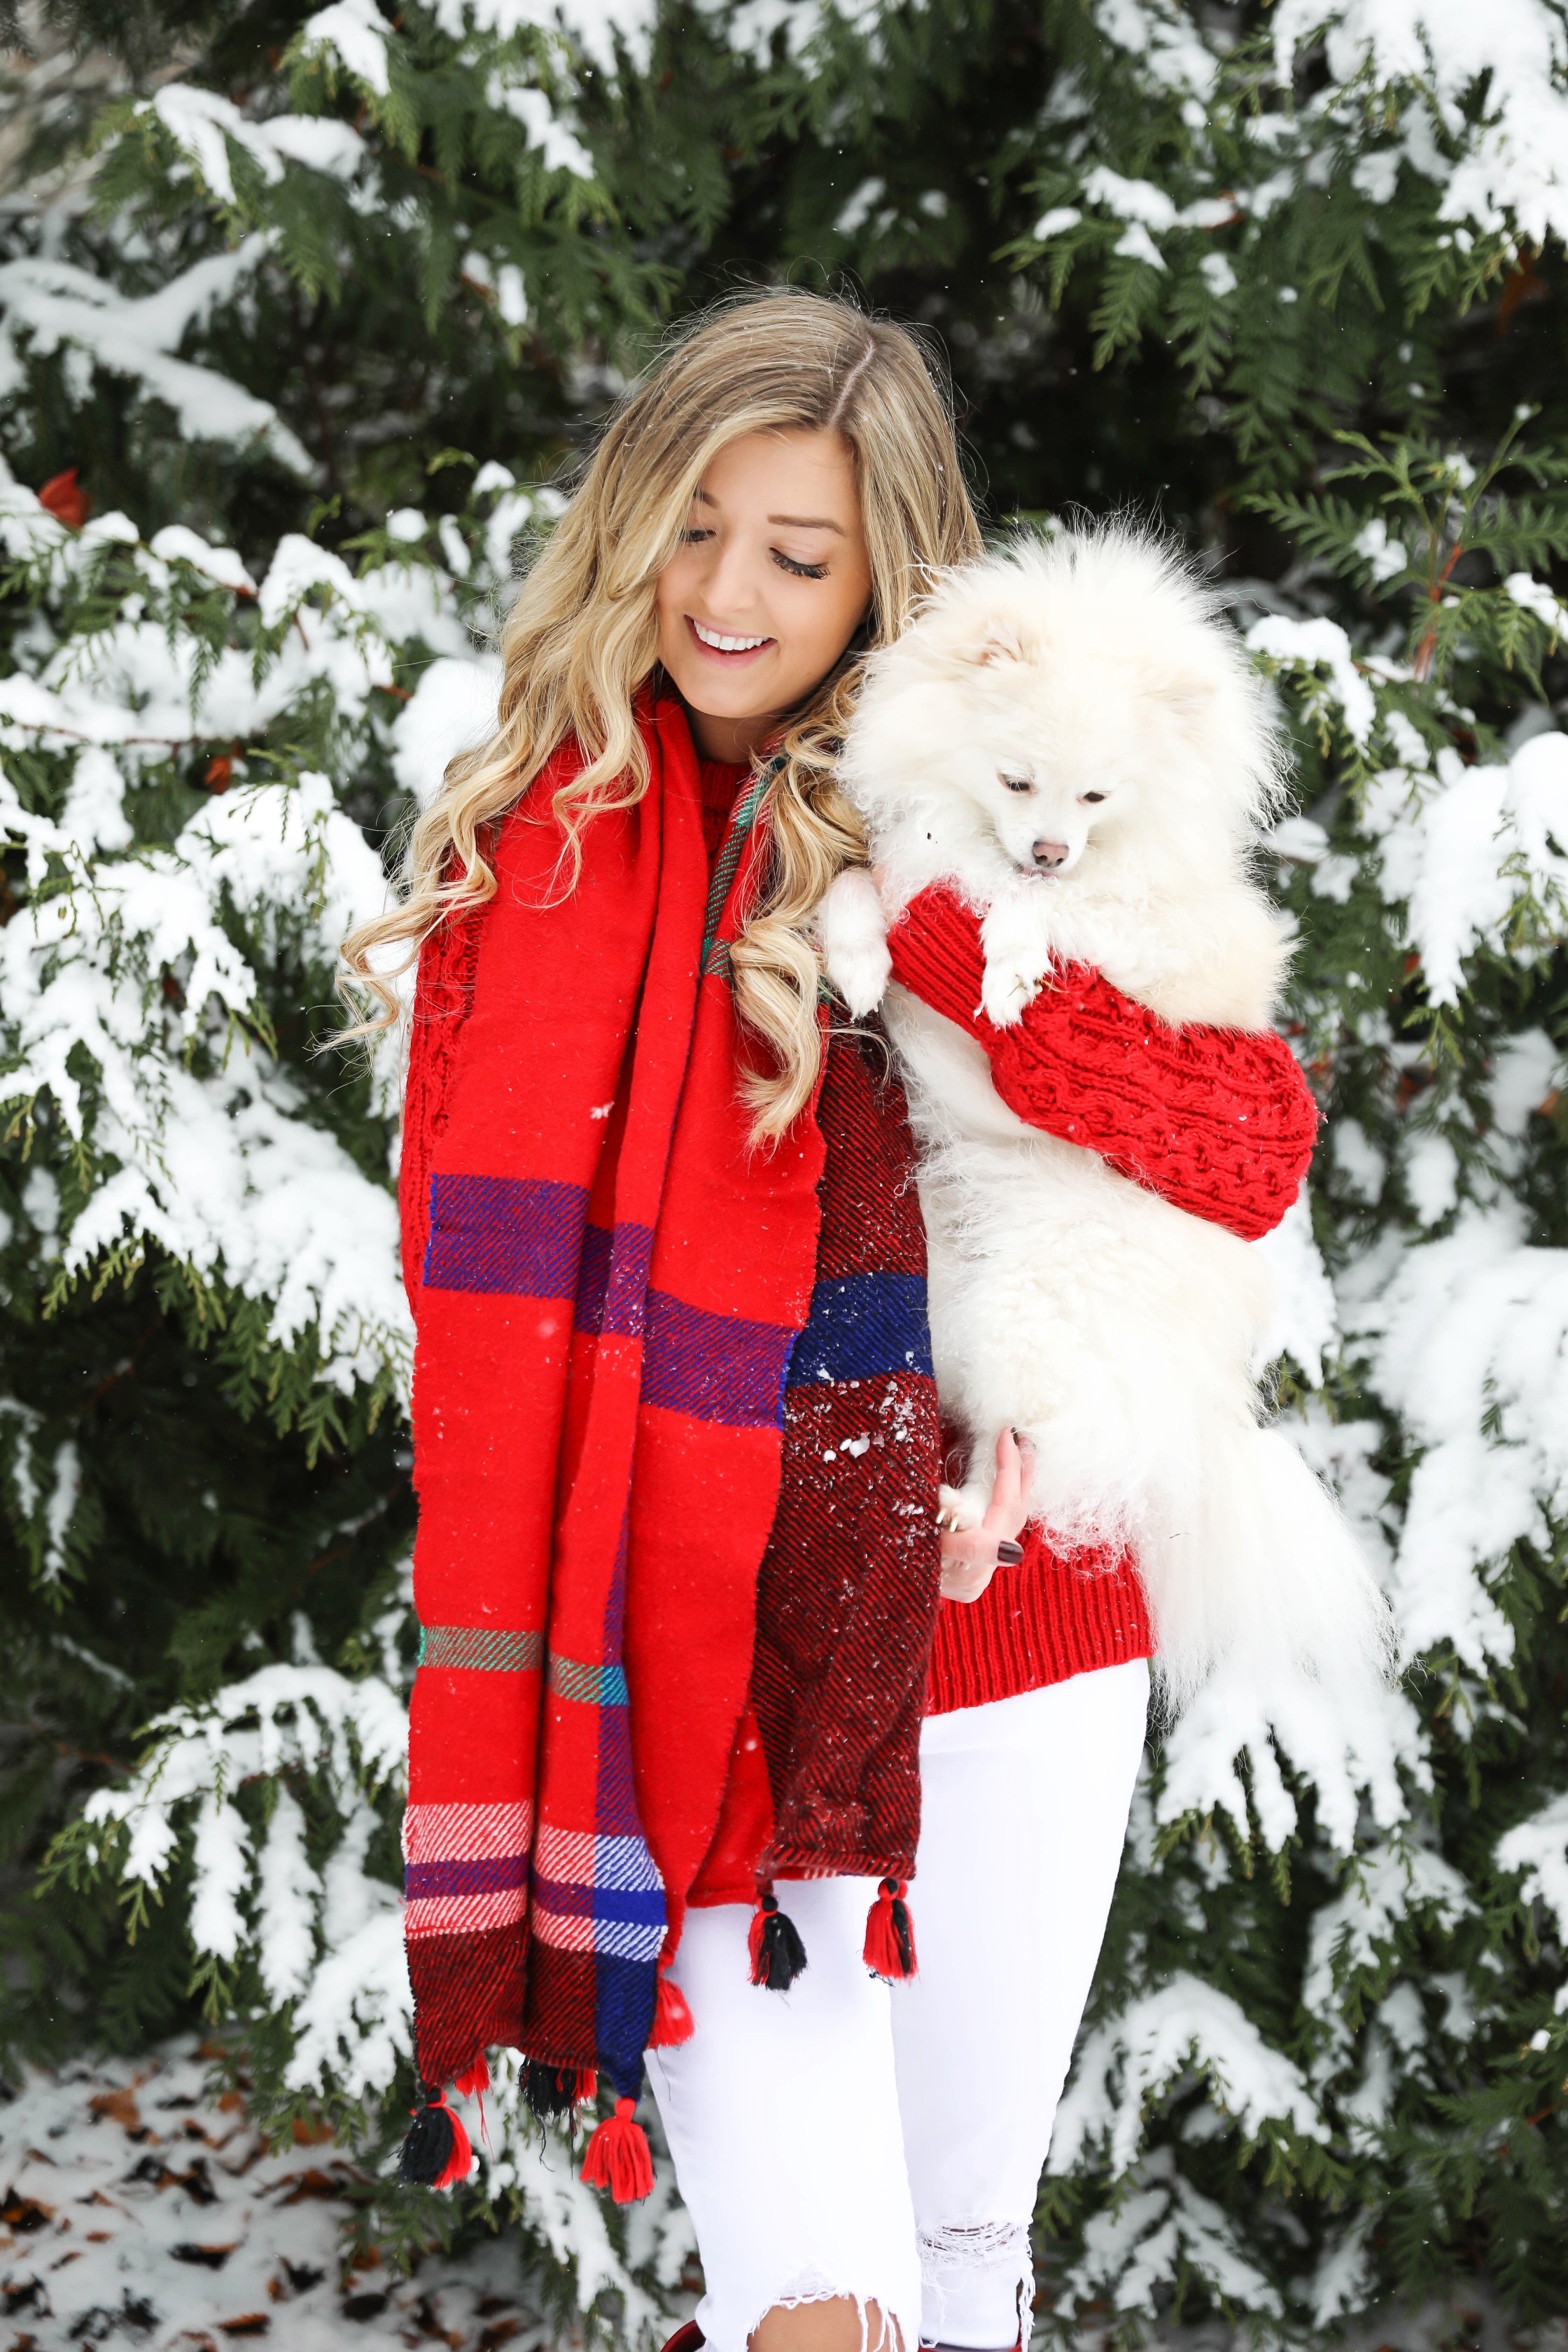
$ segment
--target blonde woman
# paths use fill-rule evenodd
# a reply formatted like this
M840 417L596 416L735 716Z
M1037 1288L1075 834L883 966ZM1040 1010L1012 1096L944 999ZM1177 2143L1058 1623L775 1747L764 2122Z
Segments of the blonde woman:
M875 1030L849 1028L821 989L809 919L833 875L865 853L833 765L863 654L901 631L926 582L978 548L942 382L911 335L837 302L785 292L737 302L696 329L622 404L508 622L499 726L416 827L402 904L346 950L364 986L398 949L419 955L402 1160L406 1278L418 1328L414 1400L421 1655L411 1720L406 1920L424 2101L404 2154L407 2179L460 2179L470 2153L446 2089L482 2082L487 2049L516 2049L536 2112L596 2107L584 2175L626 2200L652 2185L637 2106L647 2066L697 2235L707 2290L686 2337L727 2352L836 2352L921 2340L994 2352L1016 2344L1033 2287L1027 2230L1053 2116L1103 1932L1143 1737L1150 1626L1133 1562L1110 1554L1055 1561L1023 1529L1028 1465L1006 1439L988 1524L962 1538L938 1531L939 1428L924 1304L924 1245L902 1098ZM1283 1213L1310 1149L1311 1106L1279 1041L1167 1032L1099 981L1046 992L1005 1036L974 1013L981 957L973 919L931 893L896 932L897 976L981 1040L1011 1106L1201 1213L1256 1234Z

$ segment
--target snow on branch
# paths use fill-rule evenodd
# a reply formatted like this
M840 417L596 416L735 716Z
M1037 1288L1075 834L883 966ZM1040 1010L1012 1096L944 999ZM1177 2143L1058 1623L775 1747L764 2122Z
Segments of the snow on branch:
M128 1784L96 1791L84 1808L80 1849L89 1865L107 1848L123 1879L151 1889L166 1876L183 1843L190 1853L189 1932L197 1953L230 1967L249 1952L272 1999L295 2001L298 2041L288 2078L292 2089L321 2089L331 2080L353 2100L385 2091L411 2047L411 2011L397 1890L366 1870L368 1845L380 1822L372 1797L400 1794L406 1750L407 1719L401 1696L376 1674L356 1681L316 1663L268 1665L201 1705L173 1708L148 1727L153 1745ZM311 1779L339 1816L339 1832L320 1871L306 1853L305 1816L287 1780L291 1774ZM279 1784L260 1849L236 1794L262 1780Z
M1177 2169L1173 2150L1154 2148L1134 2172L1117 2203L1090 2216L1083 2231L1083 2254L1068 2274L1068 2291L1084 2305L1161 2317L1189 2271L1204 2281L1222 2311L1250 2312L1279 2319L1285 2309L1279 2289L1243 2251L1238 2229L1215 2201L1202 2195Z
M310 16L298 35L299 52L307 57L324 49L340 59L347 72L377 96L385 96L391 85L386 48L394 29L373 5L373 0L331 0L331 5Z
M1394 1570L1394 1591L1407 1654L1450 1647L1477 1675L1514 1656L1514 1629L1476 1569L1496 1565L1521 1540L1551 1551L1552 1523L1568 1516L1568 1465L1562 1436L1568 1421L1568 1251L1528 1246L1523 1209L1507 1200L1463 1213L1452 1233L1407 1249L1381 1281L1373 1266L1361 1299L1347 1302L1347 1319L1369 1350L1376 1389L1404 1419L1419 1453Z
M84 1811L88 1824L123 1829L121 1874L151 1885L163 1874L180 1837L178 1817L186 1807L223 1808L244 1783L297 1768L321 1779L329 1795L346 1810L357 1802L362 1789L400 1785L406 1753L406 1712L397 1693L378 1675L353 1680L321 1664L277 1663L218 1691L210 1701L171 1708L149 1724L150 1751L127 1784L94 1792ZM214 1846L215 1868L228 1869Z
M367 756L409 758L393 716L414 707L406 688L390 692L399 663L435 664L444 682L481 677L451 576L392 534L386 560L362 572L295 533L284 536L258 588L237 554L172 525L147 547L122 516L69 531L15 484L0 485L0 522L49 613L90 586L75 628L35 631L26 667L0 682L0 827L26 850L29 894L0 938L0 1097L30 1120L46 1106L79 1163L79 1205L52 1245L65 1278L132 1265L153 1244L201 1283L224 1283L259 1307L268 1348L308 1353L315 1381L338 1393L405 1384L412 1335L398 1271L395 1207L385 1181L356 1161L274 1047L270 993L279 967L330 975L344 933L386 904L384 869L324 768L296 762L312 735L347 784ZM471 525L477 550L454 530L470 603L494 580L486 551L500 515L509 536L532 502L509 480ZM210 791L167 845L142 839L138 809L149 786L164 793L190 761ZM419 754L439 760L439 723L454 705L449 689L438 711L420 706ZM395 1097L395 1055L384 1051L373 1070L383 1112ZM36 761L43 754L64 786L40 799Z
M139 382L144 394L173 409L184 437L241 446L258 446L300 476L311 472L309 455L272 405L215 371L173 356L183 338L213 307L231 298L268 256L269 240L256 235L228 253L200 260L153 294L137 299L120 295L109 281L65 261L30 256L0 264L0 394L16 390L25 378L16 336L25 331L34 351L44 355L65 347L83 362Z
M1568 734L1536 735L1505 762L1466 764L1456 749L1438 751L1432 777L1395 769L1382 772L1368 784L1362 827L1379 842L1386 897L1405 903L1411 942L1419 953L1429 997L1438 1005L1456 1003L1464 982L1464 961L1481 949L1516 953L1528 943L1510 937L1521 909L1534 908L1546 932L1560 935L1568 920Z
M1457 152L1451 160L1435 152L1430 139L1408 124L1405 151L1409 161L1429 176L1446 182L1441 217L1538 246L1568 236L1568 19L1554 0L1497 0L1481 9L1464 0L1279 0L1271 16L1274 49L1280 79L1288 84L1303 53L1321 43L1333 82L1359 95L1408 90L1417 107L1424 102Z
M1558 1937L1568 1942L1568 1793L1562 1794L1503 1835L1495 1848L1496 1867L1502 1873L1523 1873L1520 1891L1523 1902L1539 1902L1552 1918ZM1568 2007L1568 2002L1560 1991L1558 2008Z
M1145 2110L1174 2084L1194 2075L1205 2078L1216 2108L1249 2144L1274 2128L1324 2145L1331 2136L1309 2082L1290 2058L1268 2044L1240 2005L1214 1985L1182 1973L1086 2036L1057 2118L1047 2169L1053 2175L1067 2174L1092 2152L1101 2156L1114 2177L1129 2172L1142 2149Z
M364 142L351 125L330 117L285 114L252 121L222 95L188 82L172 81L135 110L157 118L180 150L190 156L209 193L221 203L233 204L236 194L228 150L230 142L245 152L269 184L282 179L286 162L291 161L344 181L352 180L365 153Z

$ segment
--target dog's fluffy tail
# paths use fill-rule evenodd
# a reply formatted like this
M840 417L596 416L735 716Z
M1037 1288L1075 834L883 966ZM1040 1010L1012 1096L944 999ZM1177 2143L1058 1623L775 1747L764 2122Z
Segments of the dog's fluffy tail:
M1261 1701L1306 1681L1329 1685L1342 1695L1389 1678L1395 1650L1392 1615L1361 1548L1332 1496L1282 1433L1237 1424L1213 1446L1194 1527L1144 1550L1142 1569L1156 1622L1159 1677L1167 1711L1177 1714L1217 1669L1241 1674Z

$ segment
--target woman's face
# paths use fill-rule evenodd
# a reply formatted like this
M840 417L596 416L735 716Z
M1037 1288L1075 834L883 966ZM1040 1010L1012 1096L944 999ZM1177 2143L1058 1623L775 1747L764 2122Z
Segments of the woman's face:
M704 757L739 761L748 757L836 665L857 630L869 602L871 578L850 451L836 431L788 431L751 434L729 444L711 462L695 496L680 548L658 577L658 657L689 707L700 751Z

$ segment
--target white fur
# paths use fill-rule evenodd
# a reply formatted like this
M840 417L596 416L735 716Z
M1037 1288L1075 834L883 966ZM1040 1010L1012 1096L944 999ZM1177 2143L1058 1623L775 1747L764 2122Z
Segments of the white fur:
M826 970L857 1015L881 1003L910 1091L931 1253L931 1318L940 1395L972 1445L969 1484L943 1499L959 1524L973 1525L985 1508L998 1433L1010 1425L1033 1438L1037 1465L1031 1508L1059 1549L1124 1540L1136 1554L1156 1618L1163 1685L1179 1705L1226 1659L1265 1690L1302 1674L1344 1682L1386 1670L1387 1608L1334 1502L1284 1436L1258 1425L1258 1358L1270 1305L1265 1264L1244 1242L1121 1177L1093 1151L1028 1128L996 1096L985 1054L965 1033L889 982L888 925L925 885L942 879L983 915L985 1011L1002 1026L1016 1021L1055 962L1085 961L1167 1022L1264 1028L1289 958L1289 928L1248 876L1257 827L1277 797L1278 768L1261 690L1203 588L1155 541L1117 527L1021 546L948 575L904 636L875 657L845 749L841 775L868 824L876 872L841 875L818 918ZM1049 877L1034 870L1037 841L1066 851Z

